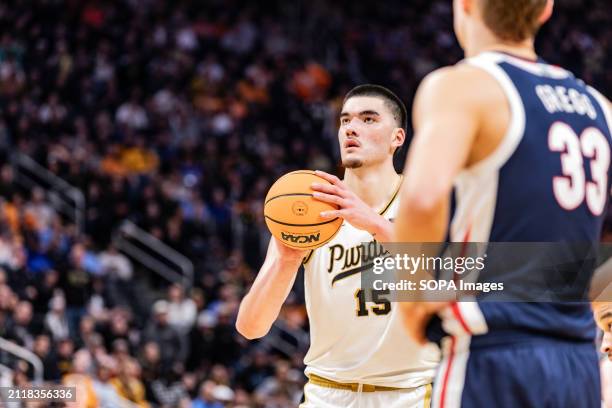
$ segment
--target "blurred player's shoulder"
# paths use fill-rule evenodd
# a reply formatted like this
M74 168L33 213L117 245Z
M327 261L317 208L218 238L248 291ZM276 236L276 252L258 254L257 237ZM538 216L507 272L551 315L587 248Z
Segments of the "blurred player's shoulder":
M436 139L443 145L451 138L472 146L466 154L465 163L468 167L484 159L497 148L511 120L511 114L507 98L499 82L487 71L464 60L457 64L438 69L429 74L422 82L416 94L413 109L413 124L419 135L429 135L425 138ZM424 128L436 125L439 129L443 128L448 131L432 132ZM455 131L463 128L463 132Z
M433 71L424 78L417 91L415 102L415 117L420 115L419 109L431 109L442 104L456 107L459 102L463 112L470 109L479 110L493 102L504 100L504 94L497 81L488 73L482 69L469 63L465 60L455 65L443 67Z

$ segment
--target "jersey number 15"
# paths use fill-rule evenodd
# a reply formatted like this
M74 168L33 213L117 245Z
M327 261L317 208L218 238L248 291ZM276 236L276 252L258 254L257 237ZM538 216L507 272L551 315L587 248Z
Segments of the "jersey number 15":
M372 312L376 315L387 315L391 310L391 304L389 300L384 297L391 292L388 290L377 290L371 289L371 301L377 305L370 307ZM369 299L366 298L367 294L365 290L359 288L355 293L355 297L357 301L357 317L369 316L369 312L366 303Z

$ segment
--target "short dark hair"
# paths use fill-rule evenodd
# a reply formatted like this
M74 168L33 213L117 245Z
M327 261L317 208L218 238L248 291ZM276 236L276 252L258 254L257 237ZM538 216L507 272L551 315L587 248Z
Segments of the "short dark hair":
M541 26L540 17L546 5L547 0L481 0L483 17L485 24L495 35L504 40L519 42L535 35Z
M388 107L396 121L398 126L407 131L407 110L404 104L397 95L387 88L379 85L371 84L365 84L354 87L347 93L343 101L343 106L349 98L359 96L369 96L381 98L386 106Z

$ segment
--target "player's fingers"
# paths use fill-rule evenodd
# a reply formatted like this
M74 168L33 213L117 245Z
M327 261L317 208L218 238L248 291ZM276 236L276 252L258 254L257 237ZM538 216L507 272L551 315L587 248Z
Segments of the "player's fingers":
M329 194L318 192L314 192L312 197L318 200L334 204L341 206L343 206L343 198L333 194Z
M345 197L347 196L347 191L344 190L334 185L324 184L318 183L314 183L310 186L313 190L329 194L333 194L338 196Z
M337 176L318 170L316 170L315 173L318 176L328 181L334 185L340 186L344 186L342 182Z
M331 218L342 217L344 213L343 214L342 210L332 210L328 211L324 211L320 213L320 216L323 218Z

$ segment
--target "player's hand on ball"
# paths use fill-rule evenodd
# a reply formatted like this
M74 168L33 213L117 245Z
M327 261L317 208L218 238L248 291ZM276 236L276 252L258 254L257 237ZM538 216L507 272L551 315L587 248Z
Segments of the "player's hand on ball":
M381 220L382 216L377 213L363 201L354 193L348 189L342 180L335 176L325 172L317 170L314 174L332 183L328 185L317 183L313 183L311 187L314 192L312 197L318 200L337 205L340 209L321 212L320 216L328 219L339 217L343 218L356 228L372 232Z
M282 244L276 237L272 236L271 239L270 245L275 252L279 259L289 262L294 263L301 263L303 259L307 256L308 250L292 248Z

